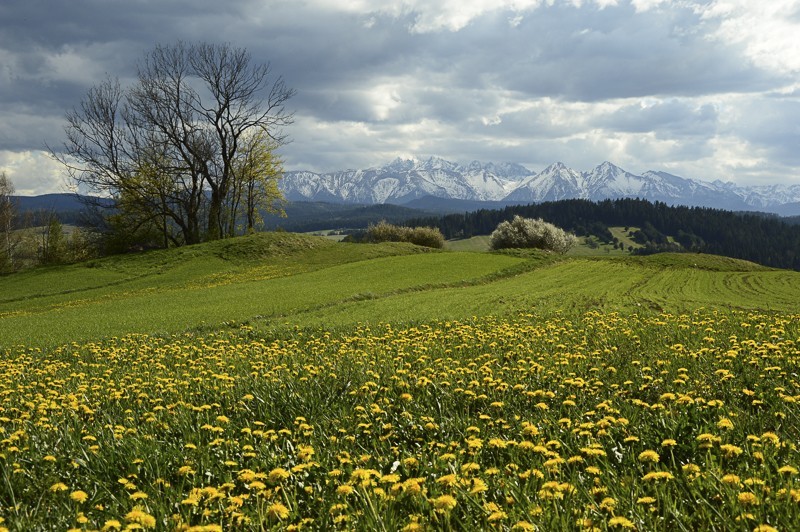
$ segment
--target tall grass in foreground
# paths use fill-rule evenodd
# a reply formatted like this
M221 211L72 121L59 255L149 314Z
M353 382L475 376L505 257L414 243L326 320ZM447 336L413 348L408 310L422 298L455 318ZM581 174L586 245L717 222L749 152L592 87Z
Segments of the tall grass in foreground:
M354 328L343 332L295 330L267 339L246 328L232 333L168 337L129 336L102 343L73 344L51 351L13 350L0 359L0 528L104 530L147 528L174 530L266 529L449 530L792 530L800 520L799 383L800 316L700 311L684 315L656 314L627 315L588 313L577 318L543 319L528 315L505 319Z

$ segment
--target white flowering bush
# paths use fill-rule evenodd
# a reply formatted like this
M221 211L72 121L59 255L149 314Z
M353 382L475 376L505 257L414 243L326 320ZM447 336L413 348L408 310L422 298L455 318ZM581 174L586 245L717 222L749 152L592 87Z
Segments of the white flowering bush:
M573 235L541 219L524 218L517 215L513 220L500 223L490 237L492 249L519 248L536 248L564 254L576 244L577 238Z

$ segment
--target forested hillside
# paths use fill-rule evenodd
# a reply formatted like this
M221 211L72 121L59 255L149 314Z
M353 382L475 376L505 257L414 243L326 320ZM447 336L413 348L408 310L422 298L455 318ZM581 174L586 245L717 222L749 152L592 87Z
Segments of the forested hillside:
M800 226L786 223L777 217L748 213L736 213L710 208L673 206L636 199L620 199L595 202L584 200L568 200L521 206L512 206L495 210L484 209L473 212L409 220L407 225L424 225L438 227L448 239L490 234L499 223L518 215L543 219L579 235L594 235L605 241L612 241L608 226L625 226L642 228L635 237L644 247L638 253L682 250L723 255L747 260L774 267L800 270Z

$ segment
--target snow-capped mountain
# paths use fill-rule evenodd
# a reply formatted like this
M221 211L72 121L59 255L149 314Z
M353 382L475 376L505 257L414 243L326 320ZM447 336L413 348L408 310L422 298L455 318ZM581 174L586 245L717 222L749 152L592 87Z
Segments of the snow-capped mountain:
M685 178L658 171L648 171L640 175L633 174L607 161L587 172L579 172L558 161L537 174L518 164L510 163L495 164L476 161L463 165L434 157L427 159L397 159L381 167L321 174L302 171L286 172L281 186L287 199L295 201L320 201L369 204L380 203L402 204L428 196L475 201L502 201L510 203L530 203L568 199L585 199L595 201L620 198L639 198L676 205L703 206L732 210L758 210L786 214L800 214L800 185L781 185L744 187L719 181L707 182Z
M464 166L438 158L432 157L426 160L399 158L382 167L322 174L307 172L287 172L282 181L282 188L288 200L334 201L371 204L376 203L403 203L426 196L484 201L500 200L506 196L523 177L531 173L521 165L484 163L476 161Z

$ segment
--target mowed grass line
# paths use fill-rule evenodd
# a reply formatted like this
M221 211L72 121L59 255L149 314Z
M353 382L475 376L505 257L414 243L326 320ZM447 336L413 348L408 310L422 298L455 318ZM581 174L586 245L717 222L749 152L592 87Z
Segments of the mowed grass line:
M384 298L367 301L347 302L332 308L315 310L296 317L295 322L311 326L343 326L357 322L374 323L379 321L400 322L440 319L462 319L474 316L534 313L547 316L557 313L575 314L594 310L626 313L642 311L686 312L701 308L796 312L800 298L800 272L769 270L748 272L707 270L677 266L668 267L664 264L681 263L685 258L656 257L640 258L631 259L576 259L554 263L513 277L498 279L493 283L462 287L443 287L415 293L389 294ZM693 259L701 265L715 266L718 259L712 256L706 264L700 256ZM720 265L729 270L734 266L725 260ZM748 263L743 263L741 268L749 268Z
M175 286L160 289L92 299L78 299L49 307L24 310L0 318L0 345L49 346L74 341L121 335L133 332L157 334L177 333L193 328L213 329L257 319L287 320L296 313L341 301L371 299L396 291L441 284L469 282L519 265L523 259L500 255L448 253L432 253L379 258L332 266L322 269L263 280L243 280L215 285Z

